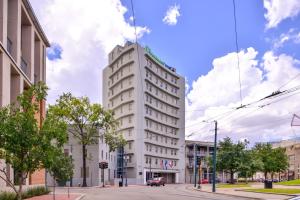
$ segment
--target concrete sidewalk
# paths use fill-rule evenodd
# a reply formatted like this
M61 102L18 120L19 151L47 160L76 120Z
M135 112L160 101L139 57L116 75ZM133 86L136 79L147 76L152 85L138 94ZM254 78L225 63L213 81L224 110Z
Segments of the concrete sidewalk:
M233 196L244 197L251 199L270 200L286 200L292 198L293 198L293 196L285 195L265 194L263 193L259 193L240 191L236 191L239 189L247 189L247 187L246 187L242 188L216 188L216 193L221 194ZM189 189L195 190L203 192L207 192L211 193L212 191L212 185L208 184L206 184L201 186L201 189L196 189L192 186L189 186ZM252 188L250 187L248 187L248 188Z
M80 200L85 195L75 194L70 194L69 196L66 194L56 194L55 196L55 200ZM48 194L50 195L44 195L33 197L25 200L53 200L53 194Z

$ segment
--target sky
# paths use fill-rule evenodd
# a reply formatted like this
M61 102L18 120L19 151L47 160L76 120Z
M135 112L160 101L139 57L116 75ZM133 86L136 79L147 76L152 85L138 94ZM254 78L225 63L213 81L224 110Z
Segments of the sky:
M300 85L300 46L300 0L235 0L238 43L238 55L236 51L233 0L192 0L188 1L178 0L170 0L158 1L145 0L141 1L133 0L134 9L138 35L138 41L143 45L148 45L152 51L169 65L175 67L178 73L186 78L186 107L185 111L186 119L185 135L187 139L193 139L211 141L214 135L214 125L213 120L218 120L218 135L219 139L229 136L235 140L248 139L252 144L259 141L266 142L292 138L300 136L299 128L290 125L294 114L300 115L299 95L297 90L286 95L245 106L277 91L284 91ZM125 41L134 39L133 17L130 0L108 0L104 1L94 0L30 0L36 14L52 45L47 54L47 83L50 88L48 103L53 104L59 95L65 92L71 92L76 96L87 96L94 102L102 102L102 70L108 63L107 55L114 46L118 44L122 45ZM242 109L236 109L242 105Z

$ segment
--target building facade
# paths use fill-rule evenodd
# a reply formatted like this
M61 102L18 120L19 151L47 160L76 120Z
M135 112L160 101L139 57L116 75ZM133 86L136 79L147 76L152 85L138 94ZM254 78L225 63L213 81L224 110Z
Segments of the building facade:
M184 183L184 163L185 155L184 151L185 135L184 131L185 121L185 79L176 73L175 69L168 66L152 53L148 47L143 47L138 44L128 42L123 46L116 46L109 54L109 64L103 71L103 106L107 109L112 109L115 113L115 117L119 122L118 132L124 136L128 143L124 149L124 155L128 157L127 165L125 169L129 184L145 184L148 179L159 176L165 177L168 183ZM125 173L118 170L118 177Z
M99 134L100 136L98 142L92 145L88 145L87 148L86 171L87 177L86 176L87 186L102 186L104 181L104 185L109 185L114 184L114 178L116 175L116 165L117 161L115 152L110 152L108 146L105 142L103 134L100 131ZM64 185L76 187L81 186L83 181L83 174L82 147L79 143L78 139L73 136L71 132L68 132L68 142L64 146L64 151L65 155L72 157L74 167L73 172L73 176L69 182L63 183L55 183L58 185ZM47 186L54 186L54 181L52 177L47 173ZM108 168L103 170L103 176L102 171L99 167L99 162L104 162L108 163Z
M185 182L186 183L195 183L195 175L194 177L195 169L195 162L196 164L196 183L198 183L199 179L200 176L202 180L203 179L212 180L212 168L208 165L207 160L209 157L213 156L214 150L214 143L212 142L194 141L190 140L186 140L186 150L185 148L186 155ZM201 160L201 170L199 170L199 164L200 163L194 160L195 156L197 160ZM199 177L199 171L201 173Z
M285 149L285 152L288 157L289 167L287 171L283 173L277 174L276 175L277 178L281 180L287 180L300 179L300 141L299 139L297 140L284 140L279 142L273 143L272 144L273 148L281 147Z
M39 81L46 81L46 48L50 46L48 41L38 21L28 0L0 0L0 95L0 106L5 106L16 101L18 95L35 83ZM45 184L45 170L40 170L30 175L26 182L27 185L36 184ZM41 112L36 115L38 123L40 124L45 116L45 102L41 102L40 107ZM14 180L13 170L10 166L6 165L4 160L0 160L0 168L6 167L10 180ZM0 180L0 186L7 186L5 181Z

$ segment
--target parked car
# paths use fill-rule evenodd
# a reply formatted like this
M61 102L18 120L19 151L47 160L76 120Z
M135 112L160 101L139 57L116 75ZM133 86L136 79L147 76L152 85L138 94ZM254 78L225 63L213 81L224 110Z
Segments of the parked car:
M147 181L147 185L154 186L161 186L161 185L165 186L165 179L162 177L156 177L158 178L154 178Z
M198 183L200 182L200 184L208 184L209 183L208 179L201 179L201 183L199 180Z

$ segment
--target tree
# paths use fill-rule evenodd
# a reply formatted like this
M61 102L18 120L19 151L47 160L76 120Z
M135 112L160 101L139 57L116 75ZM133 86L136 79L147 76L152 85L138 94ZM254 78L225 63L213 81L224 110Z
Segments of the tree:
M118 125L117 120L114 119L112 111L108 111L104 110L100 104L91 104L88 97L81 97L79 98L75 97L70 93L65 93L60 96L55 105L49 106L49 111L54 113L66 122L70 126L69 130L72 135L78 140L82 147L83 179L82 187L87 187L86 178L86 170L87 148L88 145L96 144L99 139L99 130L103 131L104 133L105 142L109 145L110 151L114 151L117 146L124 145L125 141L122 137L117 134L115 130Z
M259 143L257 144L256 144L254 149L259 157L262 163L262 167L261 169L264 173L265 179L267 179L268 173L270 173L273 180L273 174L276 172L285 171L288 167L288 158L286 154L284 149L280 147L278 148L272 148L272 145L268 143Z
M234 181L234 173L238 172L240 169L244 154L244 151L248 143L247 141L242 142L240 141L236 144L233 143L231 139L228 137L221 141L220 140L219 144L217 156L217 162L216 164L217 170L221 171L225 171L225 172L230 174L230 181L233 185Z
M262 163L258 156L256 155L255 151L251 150L245 150L242 157L241 158L241 163L239 169L239 176L243 177L247 180L245 181L248 182L248 178L251 177L253 178L253 176L256 172L260 170L262 166Z
M5 167L0 170L0 178L7 182L7 183L16 193L18 199L22 199L22 184L28 176L35 171L42 168L51 166L52 162L49 160L54 151L59 151L67 139L66 130L66 125L63 121L55 119L55 116L47 116L45 120L42 122L40 128L35 115L40 112L39 106L41 101L45 100L48 88L44 83L38 83L22 93L17 99L17 103L0 108L0 128L1 148L0 159L4 159L7 164L11 165L14 170L19 186L18 190L13 181L9 180L8 170Z

